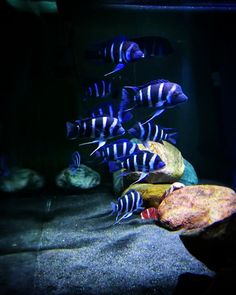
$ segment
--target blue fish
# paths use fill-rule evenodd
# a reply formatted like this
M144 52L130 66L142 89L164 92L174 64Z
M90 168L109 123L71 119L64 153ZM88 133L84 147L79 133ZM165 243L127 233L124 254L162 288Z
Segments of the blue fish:
M144 57L147 58L158 56L161 56L170 54L173 52L173 48L170 42L166 38L158 36L146 36L142 37L132 38L131 40L137 43L142 51L144 52Z
M95 157L104 159L103 160L103 162L115 161L119 160L120 161L124 160L127 157L131 155L139 150L138 146L136 143L132 143L130 140L126 139L121 139L109 144L107 144L99 149L95 154Z
M176 131L176 129L170 128L164 128L158 125L151 122L150 122L143 124L140 122L138 122L132 126L133 127L128 130L128 133L136 138L140 139L147 148L148 146L147 142L150 141L158 142L162 143L163 140L167 141L173 144L176 144L176 140L178 133L173 131ZM171 132L172 133L167 133L167 132Z
M183 92L181 86L176 83L170 82L166 80L153 80L141 86L126 86L122 89L122 93L120 107L121 112L125 110L130 110L137 107L145 107L156 108L156 111L152 117L143 123L148 122L157 116L158 116L168 108L171 108L181 103L186 102L188 98Z
M158 170L164 167L166 165L165 164L161 159L158 154L143 150L139 150L138 152L134 153L120 162L116 162L110 161L109 164L109 172L113 172L117 171L121 169L126 169L127 171L122 173L122 175L126 175L130 172L142 172L138 180L133 183L133 184L140 181L146 177L149 173L149 172Z
M119 198L118 197L117 203L111 202L112 212L112 214L117 214L116 219L114 225L120 222L121 220L129 218L134 213L138 213L144 210L143 204L143 200L141 194L137 191L133 189L131 189L124 195Z
M69 163L69 168L73 175L74 174L78 171L79 166L80 168L81 157L78 151L75 151L72 155L72 159L70 165Z
M111 117L104 116L100 117L92 118L77 120L73 123L69 122L66 123L67 133L67 137L70 139L86 138L87 137L95 139L94 141L83 143L79 145L82 145L94 143L98 143L100 145L90 154L91 156L94 152L105 144L107 139L113 138L124 134L125 130L117 118Z
M144 54L140 49L137 43L133 42L134 41L125 40L125 38L119 38L119 39L112 41L110 41L100 45L100 47L97 51L96 49L91 51L87 50L86 55L86 57L91 58L100 58L104 60L106 62L111 62L116 64L116 66L114 70L104 75L105 76L107 76L116 73L120 71L124 68L127 63L136 61L140 59L144 58Z
M82 97L83 95L83 100L86 100L90 98L105 98L109 96L111 96L115 99L118 95L120 91L120 85L118 85L118 82L113 79L103 79L98 81L90 82L84 89Z
M126 111L126 110L123 112L120 111L119 106L114 103L110 102L106 102L98 104L87 113L88 116L94 118L104 116L115 118L113 117L118 118L121 123L126 122L132 119L133 117L132 113L130 111Z

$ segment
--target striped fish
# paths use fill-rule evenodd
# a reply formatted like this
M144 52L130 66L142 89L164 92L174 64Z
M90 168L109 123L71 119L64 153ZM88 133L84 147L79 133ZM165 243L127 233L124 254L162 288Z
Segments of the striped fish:
M121 220L129 218L133 213L137 212L144 210L143 204L143 200L141 194L137 191L133 189L131 189L124 195L119 198L118 197L117 203L111 202L112 212L112 214L117 214L115 224L119 223Z
M118 39L114 41L101 44L100 48L97 52L96 48L95 50L87 51L86 56L90 58L98 58L102 59L106 62L110 63L111 62L116 64L116 66L114 70L104 75L105 76L107 76L120 71L124 68L127 63L139 60L139 59L144 58L144 53L140 50L139 45L135 42L127 40L123 38Z
M88 116L92 118L103 116L113 117L118 118L121 123L124 122L126 122L132 119L133 117L132 113L130 111L126 111L122 112L120 111L118 106L114 103L110 102L104 102L106 103L102 103L98 104L92 109L88 112Z
M143 124L140 122L138 122L132 126L133 127L128 130L128 133L138 139L142 140L145 146L149 144L146 143L149 141L160 142L161 144L163 140L167 141L173 144L176 144L176 138L178 133L176 132L172 132L173 131L177 130L176 129L170 128L163 128L158 125L151 122L150 122ZM172 133L166 133L171 131Z
M141 215L141 219L147 219L158 220L158 211L155 207L152 207L148 208L141 212L140 217Z
M71 174L75 174L80 166L81 157L78 151L75 151L72 155L72 159L70 164L69 165L69 170L73 173Z
M79 145L89 144L98 142L99 143L98 147L91 153L91 156L94 152L105 144L107 139L113 138L124 134L125 130L117 118L111 117L101 116L103 117L90 118L86 119L76 120L75 123L68 122L66 123L67 133L67 137L70 139L86 138L87 137L95 139L94 141L83 143Z
M86 100L90 98L104 98L111 95L115 97L119 94L118 86L117 82L115 86L115 81L112 79L101 79L103 80L96 81L89 84L84 88L83 99L84 100Z
M158 36L143 36L145 37L141 37L133 38L132 41L136 42L144 53L145 58L149 58L151 57L167 55L173 52L173 48L168 39Z
M159 116L165 109L174 107L175 106L188 100L188 98L183 92L180 85L166 80L153 80L141 86L126 86L122 89L122 93L120 107L121 112L126 109L131 109L137 107L146 107L151 108L153 107L157 109L153 116L144 123L148 122L157 116Z
M109 144L108 144L99 149L94 155L98 158L103 158L103 162L114 161L120 160L121 161L125 159L127 157L131 155L139 150L138 146L136 143L132 143L130 140L126 139L121 139Z
M146 177L149 173L149 172L158 170L164 167L166 165L165 164L161 159L158 154L143 150L139 150L138 152L134 153L120 162L116 162L110 161L109 164L109 168L110 172L114 172L124 168L128 171L121 174L125 175L130 172L141 172L141 174L138 180L133 183L135 183L140 181Z

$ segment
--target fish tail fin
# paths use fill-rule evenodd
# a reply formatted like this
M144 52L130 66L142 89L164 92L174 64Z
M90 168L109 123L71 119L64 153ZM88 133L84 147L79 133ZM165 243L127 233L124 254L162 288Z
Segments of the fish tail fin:
M130 104L132 96L134 96L137 91L137 87L128 86L124 86L126 87L123 87L121 92L121 96L120 111L122 112L126 110L130 110L135 106L131 106L131 108L130 109Z
M167 141L175 145L178 137L178 132L174 132L174 133L167 134L166 141Z
M69 139L75 139L77 136L77 130L76 125L70 122L66 122L66 126L67 136Z
M109 170L111 173L119 170L123 167L122 166L121 162L109 161L108 166L109 166Z
M113 215L117 210L117 208L116 203L112 202L111 203L111 207L112 211L110 215Z

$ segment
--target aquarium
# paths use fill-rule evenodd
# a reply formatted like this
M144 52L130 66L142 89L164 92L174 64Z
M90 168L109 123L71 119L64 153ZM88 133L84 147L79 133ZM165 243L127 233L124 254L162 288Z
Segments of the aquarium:
M235 24L236 8L234 1L86 1L20 1L6 0L1 11L1 57L0 158L0 250L0 292L4 294L208 294L234 286L233 278L236 268L235 246L236 178L236 128L234 83L236 60Z

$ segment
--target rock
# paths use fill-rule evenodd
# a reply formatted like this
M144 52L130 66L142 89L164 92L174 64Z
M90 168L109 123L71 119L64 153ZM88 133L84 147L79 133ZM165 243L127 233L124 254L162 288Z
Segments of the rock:
M6 177L0 179L0 190L4 192L10 193L17 192L23 190L33 190L41 188L44 184L44 180L36 171L26 168L19 168L15 167L10 169L10 175Z
M99 173L98 173L89 167L85 165L81 164L80 166L74 174L69 168L65 169L57 176L56 180L56 184L60 187L67 189L74 189L72 188L81 189L88 189L93 188L99 185L101 181L101 177L100 177Z
M221 220L229 216L236 211L236 193L231 189L226 187L213 185L197 185L193 186L188 186L174 191L165 198L164 198L158 208L159 224L170 230L187 229L191 229L204 227Z
M180 234L180 238L187 250L195 257L204 263L208 268L217 272L223 270L228 270L232 269L236 270L236 213L234 213L224 219L214 223L210 225L199 229L189 230L184 231Z
M124 195L128 190L132 189L136 190L140 192L144 201L144 204L146 208L153 207L158 208L161 201L162 201L163 197L163 195L168 188L169 190L170 184L153 184L141 183L137 183L135 184L130 186L121 194Z
M149 141L149 150L141 144L137 144L141 150L148 150L159 155L161 159L166 163L165 167L154 172L150 172L146 178L141 181L141 183L153 183L151 184L160 183L172 183L179 180L183 174L185 168L184 164L184 160L179 150L173 145L163 140L163 144ZM113 180L114 192L118 195L130 185L139 178L141 172L132 172L125 176L120 176L121 172L122 171L118 171L113 174Z
M184 158L184 165L185 167L184 172L180 179L178 181L186 185L191 185L198 184L198 178L195 170L191 164L186 160Z

